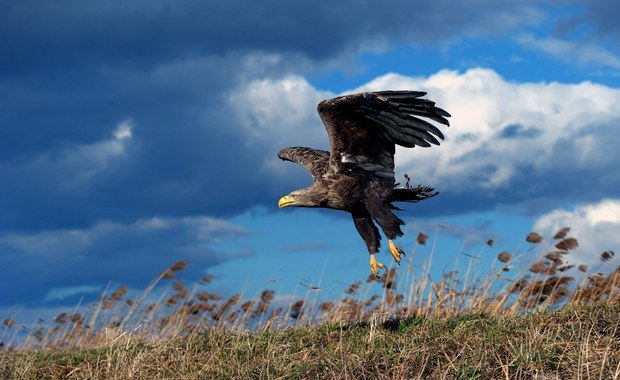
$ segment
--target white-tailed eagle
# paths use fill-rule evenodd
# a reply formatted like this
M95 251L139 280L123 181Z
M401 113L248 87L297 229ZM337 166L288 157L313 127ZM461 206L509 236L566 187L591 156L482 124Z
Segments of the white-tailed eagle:
M404 235L400 227L405 223L391 211L398 210L391 202L415 202L437 195L432 188L420 186L414 187L397 187L394 176L394 164L395 144L407 147L439 145L439 139L443 140L444 136L436 126L423 118L448 126L449 114L429 100L420 98L427 93L416 91L381 91L360 93L338 97L320 102L318 106L318 111L328 133L331 147L331 152L303 147L292 147L281 150L278 155L281 159L298 163L310 172L314 182L308 188L297 190L281 198L278 203L280 208L292 206L303 207L319 207L346 211L352 214L354 223L369 251L371 272L376 276L384 265L376 260L375 255L379 251L381 235L373 220L380 226L387 238L390 251L395 261L399 263L404 252L394 244L394 238Z

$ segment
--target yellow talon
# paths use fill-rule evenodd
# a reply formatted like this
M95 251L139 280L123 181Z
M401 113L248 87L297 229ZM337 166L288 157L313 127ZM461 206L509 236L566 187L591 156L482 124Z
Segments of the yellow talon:
M403 250L398 247L394 244L393 240L389 239L388 242L390 251L395 261L400 265L401 260L401 256L405 255Z
M375 277L379 278L379 269L381 269L385 268L385 265L377 261L375 257L375 254L370 254L370 269L372 273Z

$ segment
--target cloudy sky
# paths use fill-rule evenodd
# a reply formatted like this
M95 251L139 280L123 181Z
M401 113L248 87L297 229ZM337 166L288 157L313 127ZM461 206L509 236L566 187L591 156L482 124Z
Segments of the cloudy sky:
M277 209L278 197L309 184L310 177L300 168L275 157L280 148L300 145L328 149L327 136L315 109L319 100L354 91L397 89L421 90L454 116L441 147L396 150L397 177L409 173L414 183L431 184L441 192L437 198L408 207L399 215L407 221L407 235L398 242L407 251L422 231L451 247L494 239L501 249L512 250L533 229L548 237L565 225L580 242L580 261L596 260L603 250L620 250L620 173L618 166L620 107L620 3L600 1L387 1L143 1L20 0L0 2L0 290L0 312L52 308L96 298L110 282L139 290L171 263L189 259L188 280L214 273L221 286L234 292L269 287L292 293L297 283L319 283L326 288L341 286L368 275L367 252L347 215L329 211Z

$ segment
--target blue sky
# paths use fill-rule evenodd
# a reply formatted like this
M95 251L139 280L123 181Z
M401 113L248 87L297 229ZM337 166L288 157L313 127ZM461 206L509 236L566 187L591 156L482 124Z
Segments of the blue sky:
M566 225L580 241L578 262L595 263L603 250L620 250L620 173L617 169L620 111L620 28L616 19L620 4L601 1L506 2L488 1L291 2L199 1L45 1L23 0L0 3L0 259L0 312L11 315L72 306L81 298L94 300L110 281L138 291L169 264L186 259L192 262L185 274L188 282L213 273L222 291L252 293L270 287L287 294L308 283L337 291L368 274L368 255L347 214L330 211L277 209L277 198L310 183L310 177L298 166L276 158L280 148L299 145L328 149L327 135L315 109L319 100L356 91L398 89L421 90L453 115L444 143L439 147L396 150L396 171L399 178L407 172L415 183L433 185L441 194L425 202L405 207L406 236L398 242L408 252L420 231L437 239L436 257L438 272L449 266L454 252L482 246L490 238L497 244L486 252L490 260L501 250L513 250L532 229L549 236ZM419 247L413 263L422 262L431 247Z

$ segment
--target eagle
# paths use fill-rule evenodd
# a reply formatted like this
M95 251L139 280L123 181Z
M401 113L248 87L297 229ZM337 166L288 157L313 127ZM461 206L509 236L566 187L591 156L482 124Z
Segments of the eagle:
M386 267L374 257L380 249L381 235L373 220L377 223L387 238L389 249L394 260L399 264L405 252L393 242L397 237L404 236L401 227L405 223L394 214L393 210L400 210L391 203L396 202L416 202L437 195L433 188L419 185L415 187L410 186L408 176L406 186L402 187L395 182L394 159L396 145L411 148L416 146L429 147L433 144L438 145L444 136L438 127L430 121L449 126L449 112L435 106L434 102L421 98L427 94L421 91L380 91L352 94L321 101L318 105L317 110L326 128L330 143L330 152L301 146L282 149L278 154L279 158L299 164L311 174L313 181L309 187L294 191L279 199L278 206L282 208L291 206L335 209L345 211L351 214L356 228L366 245L370 258L370 270L375 277L379 277L379 271Z

